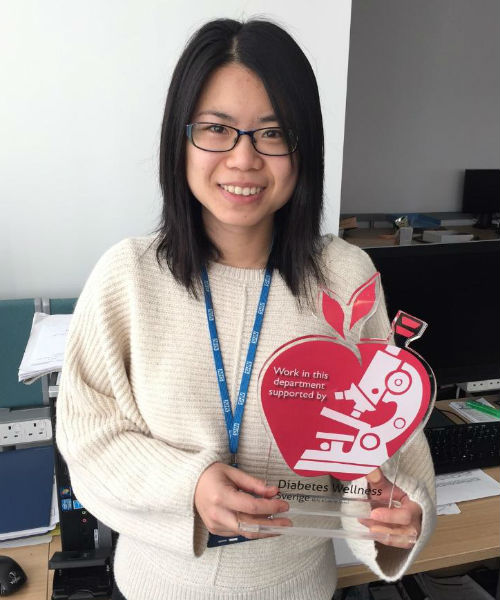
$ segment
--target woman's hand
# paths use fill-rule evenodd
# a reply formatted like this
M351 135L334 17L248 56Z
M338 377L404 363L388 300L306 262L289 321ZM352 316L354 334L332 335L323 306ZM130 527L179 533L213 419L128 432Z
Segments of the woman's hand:
M377 468L371 473L367 477L370 488L380 490L380 494L374 496L378 502L388 505L392 493L392 499L398 501L402 506L398 508L389 508L377 507L372 510L369 519L360 519L361 523L365 525L374 533L389 533L395 535L412 535L417 539L421 532L422 510L418 504L410 500L406 494L399 488L393 485L383 474L381 470ZM412 548L413 544L394 538L388 541L380 542L386 545L408 549Z
M275 519L270 522L268 517L288 510L288 505L285 501L273 498L278 492L278 488L274 486L266 486L264 482L247 474L239 469L220 463L213 463L200 476L195 492L194 502L199 515L210 532L214 534L228 536L242 535L250 539L268 537L268 535L242 532L238 529L238 521L254 524L285 526L291 524L288 519Z

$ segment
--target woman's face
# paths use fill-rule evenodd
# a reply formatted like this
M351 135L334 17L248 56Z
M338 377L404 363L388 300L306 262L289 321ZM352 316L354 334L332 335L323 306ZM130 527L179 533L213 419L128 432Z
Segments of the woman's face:
M216 234L221 227L236 230L270 231L274 213L286 203L292 195L297 179L297 160L291 161L289 156L269 156L260 154L254 149L249 136L243 135L231 151L217 153L204 151L188 142L186 152L186 171L188 184L192 192L201 204L204 223L208 232ZM216 70L206 82L190 122L204 121L229 125L241 130L249 130L279 125L263 83L253 72L238 64L229 64Z

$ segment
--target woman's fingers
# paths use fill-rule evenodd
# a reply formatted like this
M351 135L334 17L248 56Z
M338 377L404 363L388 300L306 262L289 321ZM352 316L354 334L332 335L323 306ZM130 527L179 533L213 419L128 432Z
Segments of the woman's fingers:
M421 507L416 503L410 500L404 491L390 482L378 467L366 476L370 489L377 489L376 502L377 506L373 508L368 519L358 519L362 524L369 528L371 533L383 535L391 534L386 540L380 540L383 544L407 549L412 547L415 540L420 535L422 512ZM401 503L401 507L389 507L389 503L392 499Z
M371 511L370 517L375 521L397 525L408 525L412 522L413 516L412 512L404 508L377 508Z
M393 546L408 549L412 547L419 535L421 530L421 518L422 512L420 506L413 502L408 501L407 506L400 508L377 508L372 511L369 519L359 519L359 522L368 527L371 533L385 535L390 533L390 537L379 541L385 545Z
M240 513L238 516L239 523L249 526L249 528L257 528L261 526L284 527L288 527L293 525L292 521L287 518L283 518L276 516L271 517L267 515L257 515ZM244 531L240 530L239 534L249 539L253 539L265 537L273 537L278 534L272 533L266 533L259 530L253 531Z
M361 523L369 528L371 533L380 535L379 542L385 545L407 549L412 548L418 536L418 533L413 525L403 526L399 526L381 523L370 519L360 519Z
M210 532L220 535L238 535L239 514L259 516L264 519L270 515L288 510L288 503L272 497L277 493L277 488L273 486L266 486L265 482L249 475L240 470L221 463L214 463L205 470L200 477L195 492L195 505L199 515Z
M288 505L285 501L278 499L257 498L242 490L233 489L228 491L225 501L226 508L238 512L256 515L273 515L288 510Z
M225 465L227 468L227 475L235 485L239 489L256 495L270 498L278 493L278 489L277 486L269 486L262 480L252 476L239 469Z
M384 478L385 480L385 478L380 468L377 468L373 470L373 471L366 475L366 478L369 483L372 488L374 484L381 483Z
M387 479L379 467L367 475L366 476L370 489L377 492L370 497L378 503L389 505L389 501L393 500L401 502L406 495L402 490Z

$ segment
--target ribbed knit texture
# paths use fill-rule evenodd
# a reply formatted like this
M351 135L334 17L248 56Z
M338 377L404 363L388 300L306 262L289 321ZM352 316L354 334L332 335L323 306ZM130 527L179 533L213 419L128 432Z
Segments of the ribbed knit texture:
M156 262L154 238L134 238L115 245L99 261L88 280L78 302L71 326L58 402L57 437L59 447L68 464L75 493L86 508L120 534L114 565L116 580L127 600L313 600L331 599L336 584L336 569L331 540L282 536L217 548L206 548L207 532L194 508L194 491L200 474L213 462L229 460L227 436L215 374L203 298L195 300ZM262 365L275 349L297 336L312 334L333 335L330 327L309 308L300 309L278 272L274 273L242 425L238 457L242 470L263 477L270 443L262 420L257 391L257 378ZM211 264L208 270L229 391L234 406L261 287L264 271ZM355 554L383 579L398 579L430 535L434 523L435 507L432 463L423 435L401 457L397 482L424 510L422 537L411 552L386 547L378 552L373 542L350 542ZM330 235L325 241L324 266L330 288L347 301L355 290L373 274L374 267L365 252ZM383 301L361 333L363 337L386 337L390 329ZM270 454L275 468L282 468L278 451ZM386 475L393 476L393 460L385 468Z

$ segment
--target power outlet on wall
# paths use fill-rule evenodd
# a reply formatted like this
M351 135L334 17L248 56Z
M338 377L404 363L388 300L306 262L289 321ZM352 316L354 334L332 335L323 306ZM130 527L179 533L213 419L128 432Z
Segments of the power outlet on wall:
M23 421L4 423L0 423L0 446L6 446L24 444L45 441L52 439L52 428L50 419L34 419L36 420Z
M500 389L500 379L493 379L489 380L476 381L459 384L459 387L463 390L468 393L479 393L496 390Z
M0 409L0 447L30 444L50 441L53 435L50 415L50 411L48 407L40 407L42 408L19 409Z

